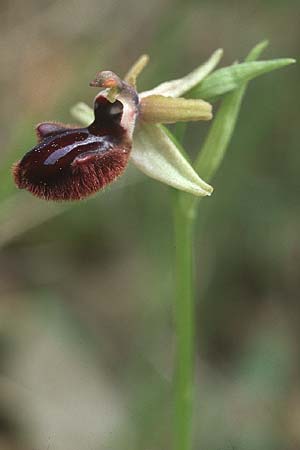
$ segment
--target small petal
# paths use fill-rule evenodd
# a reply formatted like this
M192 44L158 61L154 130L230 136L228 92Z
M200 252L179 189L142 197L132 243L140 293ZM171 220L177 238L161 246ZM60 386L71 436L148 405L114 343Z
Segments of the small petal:
M152 90L146 91L140 94L140 98L143 98L149 95L163 95L173 97L179 97L181 96L193 88L205 78L216 66L219 62L221 58L223 53L223 49L217 49L206 62L186 76L182 78L162 83Z
M155 125L149 125L143 124L135 131L134 140L131 156L132 161L142 172L151 177L178 189L191 193L197 196L206 196L212 194L213 188L200 178L189 163L183 156L178 148L161 126Z
M136 87L136 82L137 78L148 63L149 61L149 56L145 54L139 58L129 70L125 76L124 81L131 85L131 86Z
M71 108L71 113L75 119L76 119L85 126L89 125L94 119L94 112L92 108L91 108L86 104L82 102L80 102L76 104Z
M212 106L208 103L202 100L198 100L179 98L167 97L160 95L151 95L142 99L140 103L140 119L147 123L175 123L180 121L185 122L189 121L210 120L212 117Z

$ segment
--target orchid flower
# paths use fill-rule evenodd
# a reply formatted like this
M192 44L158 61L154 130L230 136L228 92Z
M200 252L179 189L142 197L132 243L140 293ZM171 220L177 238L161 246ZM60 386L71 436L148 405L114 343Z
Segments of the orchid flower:
M148 62L148 55L141 56L126 75L123 80L111 71L99 71L90 85L100 89L94 100L94 110L83 103L78 103L72 110L73 115L82 123L84 127L67 125L56 122L39 123L36 128L38 144L13 166L13 173L16 185L29 191L36 196L48 200L79 200L90 196L118 178L125 170L130 160L136 167L149 176L175 188L201 197L211 195L213 188L199 176L199 172L209 181L221 161L233 130L238 104L231 110L223 106L219 111L195 165L197 172L184 156L184 152L173 136L162 124L203 120L210 120L212 116L212 107L207 101L233 91L257 76L288 65L296 61L292 59L286 58L255 62L255 58L268 43L263 41L251 51L245 62L228 66L212 72L222 56L222 49L215 51L208 60L185 77L165 82L150 90L138 93L136 89L137 78ZM181 97L187 94L189 98Z
M147 175L171 186L198 196L206 196L212 193L212 187L202 180L184 156L178 146L161 124L166 124L184 121L210 120L212 116L212 107L208 102L197 99L187 99L180 97L199 84L214 68L221 58L222 50L216 50L208 61L185 77L163 83L151 90L138 94L136 90L137 77L148 62L148 57L144 54L129 71L123 80L111 71L99 71L90 85L101 89L94 99L94 110L82 103L77 104L72 111L73 115L87 127L76 127L54 122L39 123L36 128L38 144L13 166L13 172L16 185L20 188L25 188L38 197L48 200L77 200L90 196L110 183L123 173L130 159L139 169Z

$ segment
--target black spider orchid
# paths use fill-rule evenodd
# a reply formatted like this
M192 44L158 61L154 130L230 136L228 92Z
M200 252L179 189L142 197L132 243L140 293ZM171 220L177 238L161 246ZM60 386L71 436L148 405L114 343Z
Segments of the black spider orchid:
M94 101L94 110L83 104L78 104L73 110L74 115L86 124L86 127L76 127L54 122L41 123L36 126L38 144L23 157L12 169L17 187L26 189L38 197L48 200L77 200L85 198L95 193L113 181L124 172L130 158L137 167L149 176L177 188L199 196L211 195L212 187L203 181L184 157L171 138L159 124L183 121L208 120L212 117L210 104L201 100L184 99L180 96L199 83L217 64L223 52L217 50L206 63L184 78L163 83L152 90L138 94L136 90L136 81L137 77L148 61L148 57L142 56L122 80L111 71L100 71L90 85L101 89Z

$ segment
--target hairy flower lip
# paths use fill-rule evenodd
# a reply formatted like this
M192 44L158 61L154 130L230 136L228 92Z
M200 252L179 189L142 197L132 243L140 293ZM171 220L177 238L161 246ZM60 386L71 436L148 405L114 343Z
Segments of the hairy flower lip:
M116 100L112 103L104 96L98 94L95 100L94 118L87 127L79 128L51 122L37 124L38 144L24 155L22 159L13 166L13 174L16 185L21 189L26 189L34 195L42 199L55 201L80 200L94 194L121 175L127 166L132 144L132 139L122 125L124 107L122 103ZM132 108L131 122L135 122L136 113L133 105Z

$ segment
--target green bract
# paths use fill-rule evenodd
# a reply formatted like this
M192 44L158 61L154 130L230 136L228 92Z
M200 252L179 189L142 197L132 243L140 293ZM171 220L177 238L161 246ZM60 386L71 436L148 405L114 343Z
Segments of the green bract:
M205 174L206 179L211 180L221 163L234 130L243 97L245 93L247 84L244 82L233 92L225 95L211 128L203 145L195 165L200 174ZM255 46L246 58L245 61L250 62L258 58L268 44L266 40Z

